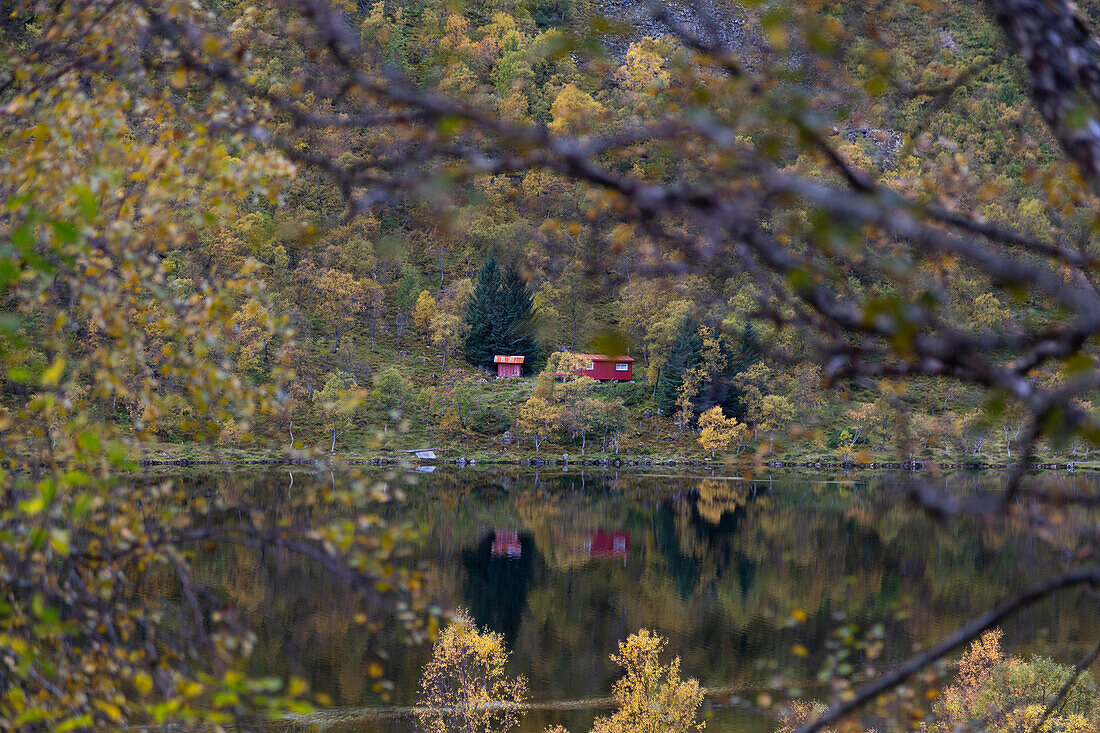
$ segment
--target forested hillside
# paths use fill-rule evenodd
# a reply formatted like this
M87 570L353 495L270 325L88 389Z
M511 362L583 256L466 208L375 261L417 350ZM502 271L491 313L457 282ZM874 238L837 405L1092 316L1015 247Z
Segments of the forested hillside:
M820 460L1005 461L1019 451L1025 412L945 379L846 378L823 371L804 330L786 325L791 305L767 293L743 257L667 250L644 221L623 220L619 205L594 187L547 170L504 171L472 177L415 157L421 130L411 118L362 115L311 88L314 61L278 8L226 2L210 8L229 23L224 50L245 59L253 95L273 100L264 130L210 149L226 94L184 66L165 79L170 93L147 100L132 89L73 79L70 98L9 98L6 111L28 122L5 129L10 174L34 177L34 190L74 201L51 213L13 195L27 184L9 186L12 216L58 218L56 237L120 213L138 215L157 262L138 261L120 290L134 309L126 318L140 329L139 359L119 369L101 363L119 387L93 389L96 373L65 378L66 396L172 455L197 435L213 434L223 448L296 447L370 456L380 449L428 446L471 455L519 456L534 451L532 420L542 420L552 453L626 453L666 456L711 454L698 440L698 416L715 405L735 421L716 438L722 455L755 451ZM828 181L846 175L970 221L972 231L1001 227L1093 257L1093 213L1082 202L1057 144L1030 102L1020 67L991 16L971 3L821 3L714 7L719 28L708 28L699 9L681 8L672 22L722 37L760 77L739 91L755 105L719 109L738 132L776 158L779 171ZM660 21L625 24L639 9L617 4L428 2L351 4L343 11L368 56L421 84L510 121L586 138L623 136L692 108L707 76ZM1051 298L997 289L987 273L951 253L913 259L888 235L837 230L815 210L792 207L770 224L780 238L802 238L813 227L816 247L857 247L864 267L837 273L836 286L868 304L867 319L910 307L918 293L967 331L1005 339L1058 320ZM18 279L11 283L38 293L21 299L6 336L19 360L5 385L6 400L15 408L51 368L58 338L79 355L93 349L114 314L86 310L71 286ZM492 382L492 368L466 346L491 312L467 324L471 293L488 256L525 282L535 307L526 333L536 341L522 381ZM220 337L182 349L219 367L219 380L270 387L271 402L255 413L195 410L163 354L182 345L158 325L166 306L181 313L217 307L227 323ZM633 385L543 385L545 405L520 418L547 354L562 351L628 353L636 359ZM713 154L626 142L601 156L613 169L657 180L705 176ZM352 194L398 164L419 190L415 200ZM34 47L35 26L29 18L8 18L3 32L13 54ZM1046 459L1088 461L1088 446L1071 441L1038 449ZM181 108L194 116L213 111L213 126L162 117ZM431 134L445 141L461 124L443 115ZM169 205L156 191L175 186L189 191ZM135 121L136 104L165 110ZM345 166L354 160L370 166L352 177ZM791 145L791 134L811 142L805 150ZM35 133L48 123L56 144ZM64 324L49 315L60 301ZM708 259L701 270L684 257ZM278 138L282 158L267 151Z
M802 733L863 726L910 733L998 721L1042 732L1096 728L1095 686L1080 681L1100 653L1087 632L1095 604L1096 487L1087 481L1043 482L1029 473L1037 461L1089 463L1099 440L1097 339L1100 334L1100 44L1093 2L1081 10L1067 0L949 0L686 2L451 0L15 0L0 17L0 730L258 729L335 701L294 669L296 641L325 582L343 592L334 624L362 667L357 689L378 704L391 702L388 643L436 642L437 671L473 658L499 682L525 606L527 579L562 551L610 561L640 613L661 609L710 656L724 655L708 625L683 626L688 594L700 609L748 609L754 568L799 554L838 559L846 587L864 582L876 616L861 630L819 588L825 580L808 565L791 576L795 592L772 587L745 631L813 634L758 647L752 661L767 687L751 704ZM561 487L523 490L507 475L494 487L467 468L423 497L423 514L400 508L431 466L352 469L342 458L397 458L410 448L434 448L443 459L638 461L685 458L744 465L681 482L647 474L651 495L629 490L614 467L567 490L606 503L597 518L554 510ZM597 680L619 709L595 720L596 730L665 730L664 711L678 710L676 728L694 727L703 690L661 655L664 639L628 626L625 596L585 607L614 627L624 676ZM882 509L848 502L852 480L792 484L793 542L767 536L774 512L745 478L767 460L918 464L868 491ZM962 622L949 598L899 597L897 579L913 572L910 521L957 527L927 567L965 566L997 602L961 585L977 605ZM457 526L468 580L485 570L471 597L515 601L504 632L449 627L440 582L459 570L440 538ZM985 632L1054 602L1076 665L1017 655ZM213 480L140 467L139 460L212 458L306 462L319 476ZM272 645L257 645L258 616L242 612L233 583L273 559L296 577L258 587L253 611L278 629ZM892 638L907 658L876 662L891 624L925 603L933 636ZM988 569L1010 564L1017 544L1044 576L1002 587ZM942 478L941 464L1012 463L987 484ZM818 496L838 527L824 552L802 519ZM625 561L634 551L670 603L651 604ZM430 704L424 723L449 714L430 664L421 689ZM676 704L652 705L636 674L643 667ZM515 717L471 683L474 711ZM796 705L809 691L793 679L817 679L827 706ZM822 607L817 619L794 602L804 590ZM571 570L555 609L578 597ZM952 684L946 660L971 645ZM549 676L595 681L554 663ZM497 381L493 367L522 371Z

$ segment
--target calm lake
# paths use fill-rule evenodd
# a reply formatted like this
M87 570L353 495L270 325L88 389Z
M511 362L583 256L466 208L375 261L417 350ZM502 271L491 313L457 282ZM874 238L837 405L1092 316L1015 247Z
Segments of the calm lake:
M667 637L670 651L681 656L683 672L720 691L707 702L708 731L770 731L775 723L747 705L782 670L807 694L813 693L826 639L844 622L864 633L881 624L887 642L878 667L884 669L1041 576L1068 567L1075 551L1055 534L1039 532L1013 520L936 522L907 503L897 487L907 477L872 473L824 476L780 471L749 480L726 476L557 469L474 469L364 474L403 487L406 499L376 509L389 518L416 522L428 539L406 560L423 568L431 596L444 608L467 608L478 622L503 633L513 651L511 669L527 676L534 701L567 701L608 695L619 669L608 659L620 640L644 626ZM410 731L410 719L358 709L412 704L428 647L406 645L396 630L371 636L355 620L355 604L346 587L309 561L286 553L220 545L196 554L196 576L210 599L242 610L259 639L252 662L255 673L300 676L331 697L347 719L333 730ZM1070 664L1091 645L1100 622L1097 601L1083 593L1069 592L1027 610L1004 626L1006 648L1018 654L1039 653ZM274 516L303 510L292 498L311 483L338 484L348 476L298 467L267 471L170 474L196 495L247 495ZM572 710L544 709L528 713L521 730L535 731L557 721L583 732L600 711L577 703ZM933 480L962 492L995 486L998 476L959 474ZM394 687L389 703L372 690L367 668L382 655ZM1070 489L1087 478L1062 474L1032 478ZM810 650L804 660L790 651L796 643Z

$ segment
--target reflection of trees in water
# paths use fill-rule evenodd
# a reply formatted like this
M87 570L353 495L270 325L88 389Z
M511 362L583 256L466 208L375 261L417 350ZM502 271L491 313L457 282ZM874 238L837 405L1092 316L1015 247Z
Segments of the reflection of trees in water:
M496 532L490 531L476 547L464 549L462 553L462 564L467 573L463 583L463 596L476 623L503 634L509 647L514 648L522 616L527 606L527 594L534 575L536 546L533 537L527 533L520 533L519 540L521 550L518 557L494 556L492 549Z
M690 495L661 502L654 525L656 543L668 561L669 571L674 576L681 600L688 598L703 581L720 580L733 565L742 597L746 596L756 578L757 563L736 550L732 542L745 516L745 508L755 495L749 486L739 482L706 479Z
M434 597L449 609L466 603L478 622L506 634L519 666L547 698L579 696L609 689L617 674L607 657L627 634L643 626L664 632L687 670L709 684L762 682L755 658L788 658L791 644L825 640L836 628L835 612L858 624L885 623L888 641L883 662L895 661L980 609L991 606L1056 560L1059 549L1031 533L1023 517L985 526L961 519L946 525L936 523L891 493L892 476L870 477L856 489L846 482L812 481L799 474L759 483L754 497L747 482L628 475L523 474L507 477L466 471L419 477L407 500L378 507L382 514L431 528L433 538L413 560L425 562ZM344 704L378 702L363 671L374 658L346 588L315 571L309 562L280 553L221 549L197 554L198 581L226 603L244 609L257 632L255 670L275 674L300 674ZM1084 594L1033 607L1004 629L1009 647L1067 659L1080 655L1080 628L1096 618L1095 601ZM288 475L275 476L216 477L187 484L197 497L246 495L267 508L269 527L281 519L307 521L314 509L287 501ZM411 702L427 648L406 649L396 631L386 639L388 677L396 681L398 701ZM589 530L602 527L630 532L630 552L625 562L587 561L577 549ZM520 558L493 557L489 526L519 529ZM311 481L330 484L332 476L298 472L293 497ZM783 627L788 612L804 609L810 618L794 630ZM1036 629L1049 629L1049 645L1034 646ZM967 491L978 491L972 476L959 477Z

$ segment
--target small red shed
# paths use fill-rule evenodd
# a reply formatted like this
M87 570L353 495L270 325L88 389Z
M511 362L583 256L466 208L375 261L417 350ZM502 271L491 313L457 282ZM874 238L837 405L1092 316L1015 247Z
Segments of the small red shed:
M491 554L496 557L519 558L522 554L522 545L518 530L510 530L494 529L494 533L491 548Z
M632 381L632 367L634 360L631 356L612 356L593 354L577 354L582 360L582 373L597 380Z
M629 533L622 531L608 531L603 529L588 532L584 545L584 551L588 554L595 557L618 556L626 556L629 552Z
M494 358L497 368L497 379L522 376L522 365L524 360L524 356L506 355L495 355Z

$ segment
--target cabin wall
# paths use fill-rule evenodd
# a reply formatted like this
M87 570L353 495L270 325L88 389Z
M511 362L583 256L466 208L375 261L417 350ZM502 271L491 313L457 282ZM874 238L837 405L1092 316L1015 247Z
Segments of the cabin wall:
M627 362L628 369L624 372L615 370L615 363L607 361L593 361L593 370L583 370L582 373L597 380L607 380L628 381L632 379L632 363Z

